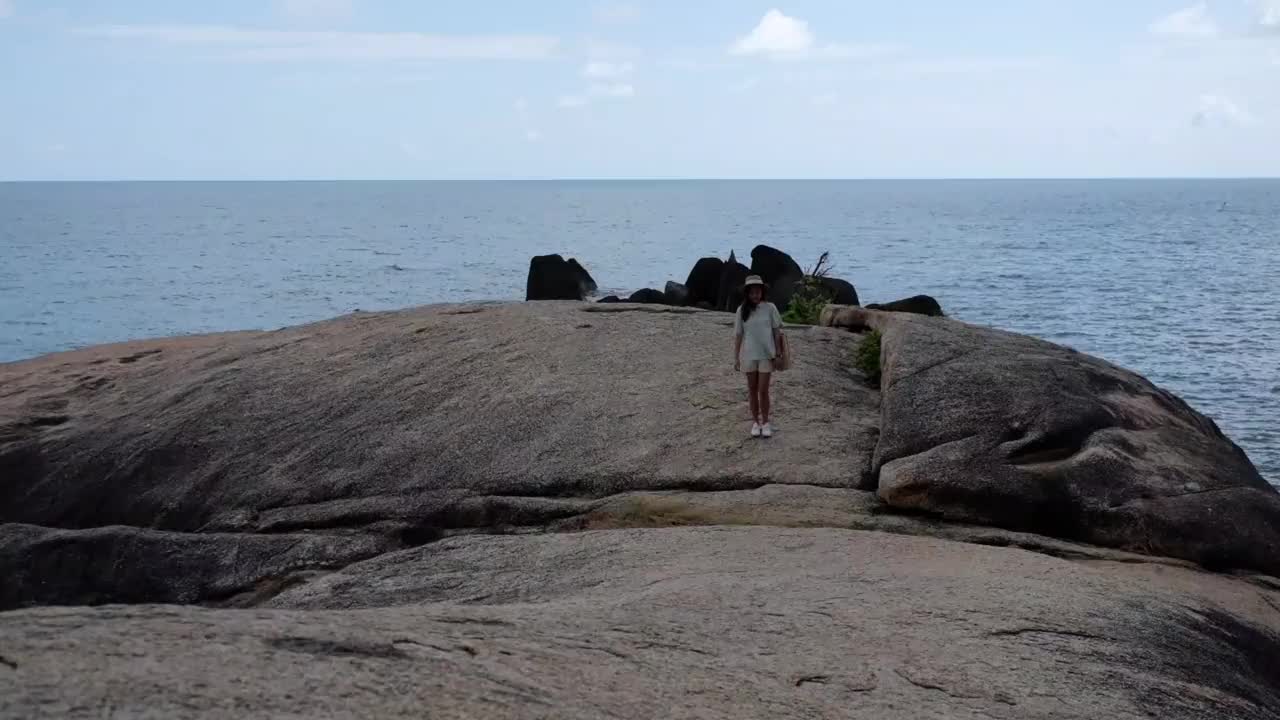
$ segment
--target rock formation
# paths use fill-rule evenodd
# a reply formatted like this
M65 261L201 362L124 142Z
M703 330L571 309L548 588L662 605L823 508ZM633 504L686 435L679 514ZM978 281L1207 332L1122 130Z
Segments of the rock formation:
M534 256L531 260L526 289L526 300L580 300L597 291L597 285L588 272L574 259L566 260L559 255Z
M714 257L706 257L698 260L690 272L684 284L689 293L689 304L695 305L704 301L714 307L717 303L720 295L720 284L725 265L724 261Z
M944 315L942 308L936 299L926 295L919 295L883 304L869 304L866 309L893 312L909 313L929 316L940 317ZM852 305L858 303L842 303L838 302L835 304L846 305Z
M675 307L681 307L692 304L690 301L690 292L684 285L672 281L666 283L663 295L663 303Z
M1276 718L1280 708L1280 580L1280 519L1280 497L1211 421L1137 375L1052 344L937 317L828 307L826 321L882 333L882 384L869 387L852 363L860 335L826 326L788 331L797 363L776 385L778 434L768 443L747 438L743 380L730 370L731 317L684 307L547 302L433 307L355 316L272 332L231 333L101 346L0 366L0 612L0 717L102 717L102 707L127 716L236 717L737 717Z
M635 292L628 298L627 302L638 304L664 304L666 300L666 295L661 291L649 288L639 290Z
M758 245L751 252L752 261L750 273L761 276L770 287L770 299L782 312L786 311L796 283L804 279L804 272L791 256L781 251L766 245Z
M750 271L746 266L736 260L736 256L731 252L729 258L724 265L719 284L719 293L716 306L721 311L732 312L738 308L742 300L742 286Z

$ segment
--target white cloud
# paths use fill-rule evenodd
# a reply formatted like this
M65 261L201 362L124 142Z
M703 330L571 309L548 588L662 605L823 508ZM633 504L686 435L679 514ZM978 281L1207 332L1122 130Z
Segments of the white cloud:
M624 2L607 2L596 5L592 12L595 22L602 24L617 25L626 24L636 21L640 15L640 11L635 5Z
M600 61L592 61L585 66L582 73L584 77L591 79L614 79L624 77L632 73L634 69L633 62L615 63Z
M455 36L405 32L360 32L256 30L225 26L197 25L108 25L81 28L76 31L79 35L122 41L146 42L223 51L225 59L257 61L372 61L411 60L537 60L552 57L558 48L559 38L536 35L491 35Z
M886 44L818 44L815 35L806 21L788 16L776 9L770 9L756 27L747 35L737 40L730 48L730 54L745 56L762 56L774 59L821 59L834 60L863 59L883 56L901 50L898 46Z
M1253 0L1257 10L1257 26L1265 32L1276 33L1280 33L1280 0Z
M1193 114L1192 123L1197 127L1232 127L1255 126L1260 124L1261 120L1247 109L1231 99L1220 95L1206 94L1199 98L1199 109Z
M8 18L14 15L15 9L12 0L0 0L0 19Z
M732 48L732 53L740 55L800 55L806 53L814 48L816 40L807 22L786 15L776 9L771 9L764 16L757 26L747 35L739 39Z
M538 131L533 129L530 129L525 132L526 139L530 142L539 142L542 138L542 134Z
M1196 5L1177 11L1152 23L1149 29L1151 33L1159 36L1202 39L1215 37L1220 34L1219 28L1209 13L1207 3L1203 2Z
M286 18L294 22L307 24L349 20L354 13L354 7L353 0L276 0L278 12Z

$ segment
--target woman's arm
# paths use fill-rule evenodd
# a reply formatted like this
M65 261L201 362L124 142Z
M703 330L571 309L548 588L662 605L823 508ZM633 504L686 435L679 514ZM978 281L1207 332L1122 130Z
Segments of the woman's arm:
M784 341L782 332L783 322L781 315L776 306L770 303L774 347L779 355L782 351Z
M743 336L741 332L735 333L734 346L734 362L733 366L735 371L740 371L740 366L741 348L743 340Z

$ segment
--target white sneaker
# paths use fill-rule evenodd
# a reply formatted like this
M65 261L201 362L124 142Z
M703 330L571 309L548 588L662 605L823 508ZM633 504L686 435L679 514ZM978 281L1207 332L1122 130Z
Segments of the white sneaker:
M760 433L762 437L767 438L771 438L773 435L773 431L772 427L770 423L766 423L760 427Z
M763 431L762 426L758 423L753 423L750 433L752 438L756 438L761 437Z

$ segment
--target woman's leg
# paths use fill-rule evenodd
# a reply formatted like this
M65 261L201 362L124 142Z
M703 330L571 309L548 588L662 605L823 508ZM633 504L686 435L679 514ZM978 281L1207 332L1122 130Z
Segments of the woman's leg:
M748 385L749 397L749 406L753 421L760 422L760 413L758 387L760 373L754 372L748 372L746 375Z
M760 412L758 417L761 424L766 424L770 422L771 405L770 388L772 373L763 373L758 373L757 390L758 398L757 402Z

